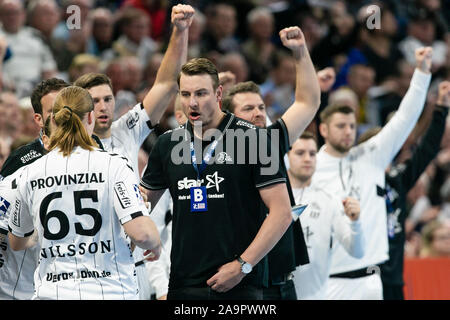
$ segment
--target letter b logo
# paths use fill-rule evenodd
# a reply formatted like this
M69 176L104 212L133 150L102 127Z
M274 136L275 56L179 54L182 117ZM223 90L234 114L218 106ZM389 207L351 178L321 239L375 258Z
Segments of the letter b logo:
M194 200L195 202L199 202L203 200L202 190L200 189L195 189L194 192Z

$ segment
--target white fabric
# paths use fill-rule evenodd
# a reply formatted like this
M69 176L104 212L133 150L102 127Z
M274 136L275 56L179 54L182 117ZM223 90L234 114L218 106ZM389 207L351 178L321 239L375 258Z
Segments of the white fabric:
M350 279L348 278L331 278L328 280L326 296L327 300L383 300L383 291L381 278L378 272L374 272L374 274L364 277Z
M38 267L34 274L35 292L33 299L138 299L138 291L134 264L128 239L123 236L121 225L131 220L138 214L149 215L138 190L138 180L124 159L102 151L88 151L77 146L68 157L64 157L55 149L25 168L17 183L17 200L20 201L9 216L9 227L14 235L23 236L37 230L41 250ZM47 219L42 221L40 216L44 213Z
M365 254L362 259L357 259L350 256L341 245L337 244L332 256L331 274L352 271L382 263L388 259L387 215L384 197L377 195L377 186L385 188L385 170L399 150L414 127L422 111L424 104L431 76L416 69L411 81L410 86L402 101L398 110L394 116L379 133L364 143L352 148L348 154L342 158L334 157L325 151L326 146L322 147L317 155L317 167L312 179L312 184L324 188L331 193L342 199L348 196L354 197L360 201L361 211L360 219L366 243Z
M318 299L322 300L326 298L326 283L329 275L331 254L331 243L339 241L343 246L351 255L359 258L363 256L364 252L364 241L359 221L352 222L345 214L344 209L340 201L320 188L313 186L301 189L293 189L296 204L307 204L308 206L300 216L300 219L307 246L310 263L306 265L297 267L294 273L294 282L299 300Z
M33 281L34 272L37 266L40 248L39 244L24 251L15 251L10 248L7 234L8 230L8 221L10 212L14 209L16 198L16 189L11 189L12 181L19 177L24 167L22 167L13 174L5 178L0 184L0 202L3 202L0 206L7 209L6 212L0 210L0 300L28 300L32 298L34 290Z

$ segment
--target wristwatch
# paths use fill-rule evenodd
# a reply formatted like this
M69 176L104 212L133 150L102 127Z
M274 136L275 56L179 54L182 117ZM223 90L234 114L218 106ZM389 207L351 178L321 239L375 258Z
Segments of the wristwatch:
M252 270L252 268L253 268L251 264L245 261L239 256L238 255L237 260L241 266L241 272L245 274L249 274Z

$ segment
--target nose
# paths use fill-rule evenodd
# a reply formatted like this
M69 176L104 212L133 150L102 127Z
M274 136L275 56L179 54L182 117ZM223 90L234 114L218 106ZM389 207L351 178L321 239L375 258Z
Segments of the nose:
M189 100L189 105L190 107L194 107L198 105L196 100L194 96L195 95L192 95Z
M103 99L101 99L96 103L95 107L98 111L102 111L106 110L106 104Z

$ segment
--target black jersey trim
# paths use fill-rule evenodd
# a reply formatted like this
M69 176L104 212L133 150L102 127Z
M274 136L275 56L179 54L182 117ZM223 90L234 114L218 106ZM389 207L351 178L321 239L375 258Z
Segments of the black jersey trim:
M149 129L152 130L156 127L152 125L151 120L147 120L146 123ZM143 103L144 102L141 102L139 103L140 107L141 110L145 110Z
M30 231L32 232L25 233L23 236L19 236L19 237L23 237L23 238L31 236L34 232L34 230ZM16 235L13 231L11 227L8 224L8 228L9 232L10 232L14 235Z
M0 228L0 234L8 235L6 234L8 234L8 230L3 228Z
M131 219L134 219L138 217L143 216L143 213L140 211L130 214Z
M273 180L272 180L258 184L257 183L256 188L262 188L271 185L281 183L286 183L286 179L284 178L278 178Z
M140 184L141 186L148 190L163 190L168 188L166 187L155 187L145 183L142 179L140 182Z

